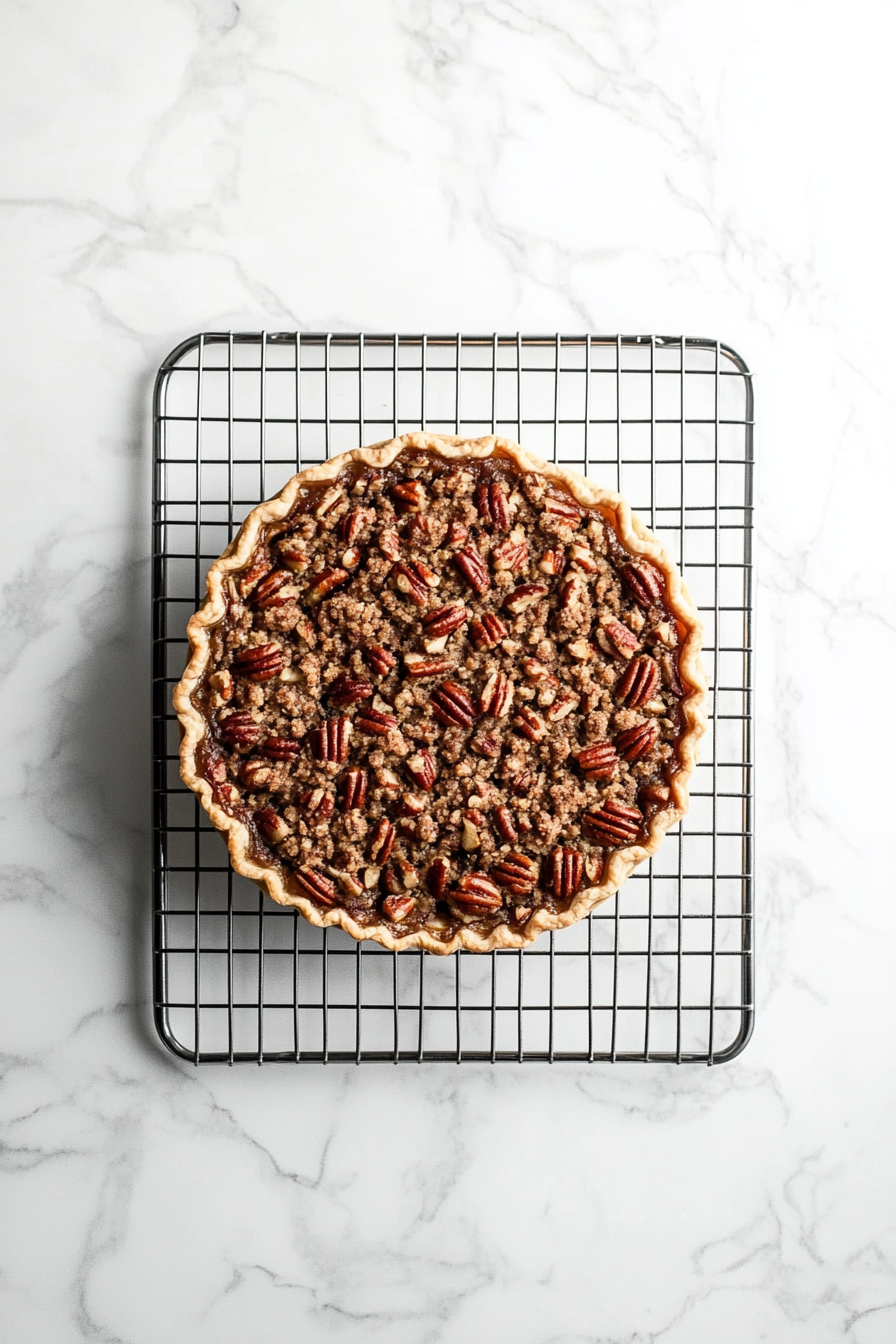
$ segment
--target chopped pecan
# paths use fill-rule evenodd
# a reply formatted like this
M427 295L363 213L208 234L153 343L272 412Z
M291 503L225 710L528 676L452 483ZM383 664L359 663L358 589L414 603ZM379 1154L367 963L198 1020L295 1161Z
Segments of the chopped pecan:
M388 890L395 893L412 889L419 884L419 875L417 869L408 861L402 858L397 858L386 869L383 875L385 884Z
M494 809L495 826L502 838L509 843L517 843L519 836L514 821L514 817L510 808L502 805Z
M584 858L579 851L564 846L553 849L550 859L550 883L553 894L558 899L567 900L581 888L584 869Z
M342 708L371 697L373 693L373 686L367 681L350 676L347 672L342 671L329 686L328 697L333 705Z
M241 650L234 658L232 667L237 673L257 682L273 679L281 673L286 664L285 655L278 644L271 642L263 645Z
M352 509L343 516L340 525L340 535L343 542L346 546L352 546L371 516L368 510L356 507Z
M354 721L355 729L368 735L385 737L398 726L397 717L384 713L366 705L358 713Z
M549 494L545 494L544 501L544 508L545 512L555 517L568 521L577 525L581 520L583 513L582 509L570 498L562 498Z
M472 701L466 690L456 682L446 681L432 693L431 702L434 715L440 722L448 726L469 727L475 722L476 712Z
M294 584L294 575L288 568L271 571L257 586L253 595L253 602L261 609L267 609L284 604L298 595L298 590Z
M362 553L360 548L356 546L351 546L344 551L341 557L341 564L343 568L350 570L354 568L359 564Z
M546 735L547 728L542 718L527 706L523 706L514 720L514 726L529 740L535 742L541 741Z
M503 482L496 480L487 483L483 483L478 486L475 493L476 506L481 517L497 531L506 531L510 525L510 516L508 498Z
M461 877L451 894L455 901L474 910L488 911L500 908L503 903L503 899L498 888L485 873L475 872Z
M525 897L533 891L538 879L538 868L535 861L522 853L511 851L492 868L490 875L496 883L509 889L512 895Z
M403 656L407 672L410 677L417 679L423 679L443 675L452 670L454 663L453 658L442 658L416 653L407 653Z
M364 657L374 672L383 677L396 666L397 660L391 652L379 645L368 645L363 650Z
M601 742L586 747L574 753L577 763L588 781L604 780L611 779L617 771L618 759L616 749L611 743Z
M547 720L551 723L556 723L567 717L579 707L581 697L577 692L567 689L556 696L546 714Z
M677 698L681 698L685 693L680 679L677 655L670 653L664 653L660 660L665 677L666 684L673 695Z
M427 873L427 884L432 895L437 899L442 899L451 876L451 864L446 858L438 858L430 866Z
M255 817L265 837L275 843L279 843L286 839L293 834L293 830L281 816L273 808L260 808L255 813Z
M604 864L603 855L599 852L591 852L585 856L585 874L589 882L593 885L597 885L600 881L603 874Z
M305 592L305 598L308 603L316 604L345 582L349 576L347 570L340 568L327 568L312 577Z
M586 835L608 847L617 847L626 845L637 839L643 820L643 815L638 809L627 806L614 799L610 799L595 813L585 813L582 818L582 826Z
M561 585L559 594L561 610L568 610L583 600L586 590L584 580L578 575L574 574Z
M383 913L394 923L399 923L405 921L415 908L416 902L414 898L407 894L392 894L385 898L382 905Z
M608 615L601 618L600 623L600 632L604 635L606 644L606 651L612 655L627 660L631 659L638 647L638 638L628 627L612 616Z
M344 763L348 756L349 740L352 730L352 720L343 717L327 719L317 728L308 733L309 744L312 756L320 762Z
M301 792L297 800L299 809L315 824L326 821L333 813L335 804L333 796L321 787Z
M466 541L469 534L469 530L466 524L457 519L453 519L449 523L447 538L448 544L460 544Z
M478 596L482 596L491 585L491 579L484 560L480 554L469 545L452 557L454 562L468 584Z
M400 553L401 539L399 533L394 529L387 528L382 531L378 538L378 546L382 553L389 559L396 560Z
M404 513L419 514L426 504L426 490L420 481L412 479L400 482L392 487L391 493L396 502L399 509Z
M295 574L302 574L310 567L311 558L304 541L294 536L288 536L279 541L277 548L282 564Z
M527 923L533 912L533 907L520 905L515 907L513 913L515 921L522 925Z
M481 693L479 702L481 714L497 718L505 717L509 711L514 698L514 684L503 672L494 671L488 678Z
M470 624L470 632L473 642L479 650L483 650L496 645L509 634L508 628L500 618L491 613L486 613L480 617L474 618Z
M620 756L629 761L637 761L648 755L656 744L659 737L659 728L655 722L645 722L622 732L616 738L615 745Z
M566 566L566 554L563 547L545 551L538 563L538 567L543 573L555 576L562 575Z
M594 647L587 639L582 638L577 640L571 641L566 646L566 651L568 655L577 661L583 662L587 661L593 657L595 652Z
M524 770L511 781L510 787L512 792L518 796L525 796L530 793L536 782L536 776L532 771Z
M391 572L397 590L409 597L417 606L424 606L430 597L430 587L422 575L417 572L419 567L417 562L409 562L398 562L393 565Z
M569 562L583 572L591 574L595 573L598 568L597 561L589 548L581 543L573 543L569 550Z
M665 582L664 577L658 569L645 559L642 559L623 566L621 572L623 578L636 601L644 608L649 608L662 596Z
M315 870L305 867L296 872L295 879L300 888L302 894L328 906L335 904L336 892L336 886L331 880Z
M314 515L319 519L324 519L333 514L339 504L345 497L345 492L342 486L337 484L327 489L320 499Z
M234 684L231 673L226 670L220 670L209 675L209 686L213 693L211 704L215 707L220 707L226 704L233 698Z
M487 733L479 735L470 742L471 749L481 756L493 759L499 757L501 750L501 743L493 734Z
M529 608L547 594L548 590L546 586L534 583L528 583L517 586L504 600L503 605L514 614L518 614Z
M542 662L534 658L528 657L522 659L522 666L527 680L533 683L537 683L542 682L552 677L549 667Z
M263 789L271 779L272 767L269 761L255 758L250 758L240 766L239 775L242 782L251 790Z
M261 578L270 572L271 566L266 556L262 554L256 557L250 565L240 572L236 581L239 593L242 598L246 598Z
M295 739L271 736L267 738L263 744L261 750L269 758L282 761L291 761L299 757L302 752L303 744Z
M660 683L660 668L650 656L642 655L632 660L626 669L616 688L616 695L621 704L636 708L651 700Z
M369 855L372 862L382 865L386 863L394 850L396 839L396 834L394 826L387 818L383 817L378 822L371 837L369 849Z
M515 541L510 537L494 548L491 554L491 558L496 571L517 572L525 568L528 558L528 544L524 541Z
M368 775L366 770L359 768L353 768L346 771L343 782L342 811L347 812L363 808L366 799L368 784Z
M231 713L220 725L219 732L221 740L227 745L238 750L248 750L257 743L261 735L261 729L255 722L250 711L242 710Z
M423 623L427 636L436 638L449 635L455 631L469 619L469 613L463 602L457 601L435 609L423 616Z
M405 764L409 773L416 784L427 792L431 790L437 775L436 765L433 756L426 748L408 758Z

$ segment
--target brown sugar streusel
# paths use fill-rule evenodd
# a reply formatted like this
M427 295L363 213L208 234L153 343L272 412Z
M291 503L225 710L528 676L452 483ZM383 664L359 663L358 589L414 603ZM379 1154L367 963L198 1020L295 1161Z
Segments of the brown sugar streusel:
M324 909L343 907L361 928L388 923L398 937L424 928L448 942L462 925L486 933L501 924L520 931L537 910L564 911L581 888L598 884L609 851L642 840L652 816L668 804L682 730L678 622L667 606L666 575L622 546L608 517L582 504L560 485L502 455L458 462L410 448L386 468L353 461L336 479L304 487L287 519L264 526L251 563L228 579L226 618L212 631L209 667L195 698L209 726L196 758L218 804L248 827L259 862L280 864L295 890Z

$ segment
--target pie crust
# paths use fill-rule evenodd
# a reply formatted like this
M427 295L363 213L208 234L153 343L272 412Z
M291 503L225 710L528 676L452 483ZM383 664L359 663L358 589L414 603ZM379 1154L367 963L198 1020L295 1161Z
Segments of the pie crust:
M623 498L566 469L537 458L512 441L492 436L472 440L415 432L341 455L296 474L276 496L255 508L207 577L208 597L187 625L191 657L172 698L181 727L181 774L227 842L233 869L262 886L275 901L298 908L306 919L316 926L339 926L357 940L373 939L389 950L415 948L446 955L461 948L478 952L527 946L544 931L574 924L615 892L636 867L657 851L667 830L682 818L688 807L688 783L696 763L698 743L706 727L707 686L700 658L702 629L697 610L679 572L659 541L632 512ZM562 909L537 908L522 926L502 922L489 929L461 926L447 928L437 917L412 932L401 933L381 915L376 922L361 923L342 905L326 906L309 897L271 845L267 852L244 818L246 809L222 803L222 786L212 778L203 751L211 735L208 680L214 669L213 633L226 621L238 574L250 567L261 540L294 513L309 488L334 480L352 464L382 469L414 451L456 464L493 458L509 460L518 473L535 473L560 495L568 494L588 510L596 510L633 561L646 560L664 579L663 605L673 618L677 639L679 730L674 742L674 768L667 771L667 797L645 822L637 842L606 850L599 879L577 891ZM237 803L236 789L224 784L223 793Z

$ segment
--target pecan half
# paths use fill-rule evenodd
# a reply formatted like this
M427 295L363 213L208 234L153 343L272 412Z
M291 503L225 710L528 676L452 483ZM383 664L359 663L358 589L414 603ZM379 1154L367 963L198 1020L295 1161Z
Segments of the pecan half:
M541 741L546 735L547 728L542 718L528 707L523 706L513 721L516 728L529 740L535 742Z
M394 923L404 922L416 907L416 900L408 894L394 894L386 897L383 902L382 907L384 914Z
M262 580L255 589L252 600L259 609L267 609L284 604L298 595L298 591L294 585L294 574L288 569L279 569L273 571Z
M320 762L344 763L348 756L349 740L352 730L352 721L347 718L332 718L327 720L308 734L309 745L313 758Z
M570 498L563 499L547 493L544 498L544 511L548 514L575 524L579 523L583 515L582 509Z
M278 644L271 642L255 647L242 650L234 657L232 668L237 673L257 682L273 679L282 672L286 664L285 655Z
M328 906L335 904L336 894L336 886L330 879L310 868L302 868L295 873L295 879L300 888L302 894Z
M621 574L633 597L643 608L649 608L662 596L665 580L660 571L646 560L642 559L622 567Z
M426 504L426 490L420 481L412 479L400 482L392 487L391 493L399 509L404 513L419 514Z
M502 481L494 480L488 483L483 483L478 486L475 493L476 506L481 517L497 531L506 531L510 525L510 516L507 492Z
M486 613L480 617L474 618L470 624L470 635L477 648L483 650L496 645L509 634L508 628L500 618L491 613Z
M387 890L393 893L399 893L413 888L418 885L419 879L418 871L411 863L404 859L398 858L384 870L383 879Z
M387 528L380 533L378 539L378 546L382 553L389 559L396 560L400 553L401 539L398 533L395 529Z
M455 631L469 619L469 613L463 602L457 601L435 609L423 616L423 623L427 637L437 638L449 635Z
M491 585L491 579L484 560L477 550L468 545L453 557L454 563L468 584L478 596L483 595Z
M279 814L271 808L260 808L255 813L255 818L266 838L275 843L279 843L286 839L293 834L293 830Z
M643 821L643 814L637 809L628 806L610 798L597 813L585 813L582 818L582 826L586 835L609 847L617 847L629 844L637 838Z
M503 903L503 899L498 888L485 873L475 872L462 876L451 894L455 901L474 910L488 911L500 908Z
M405 763L406 768L414 781L418 786L426 791L430 791L435 781L437 774L436 764L432 755L426 748L409 757Z
M316 824L325 821L333 814L335 804L333 796L322 788L316 788L300 793L297 800L299 809L310 820Z
M651 700L660 683L660 668L650 656L643 655L636 658L630 663L616 687L616 695L621 704L636 708Z
M492 562L496 571L517 572L526 567L529 550L527 543L523 541L518 541L508 538L493 549L491 556Z
M538 868L536 862L524 854L511 851L497 864L492 869L490 875L496 883L509 889L514 896L527 896L533 891L538 879Z
M600 629L605 638L607 646L607 651L613 655L627 660L631 659L638 647L638 638L628 627L610 615L600 618Z
M272 759L283 761L291 761L299 757L302 752L303 744L295 739L271 736L267 738L261 748L263 754Z
M430 597L430 586L422 574L417 570L428 568L413 561L408 562L398 562L393 565L391 572L397 590L407 596L418 606L424 606Z
M368 706L366 706L358 712L353 724L357 730L368 735L385 737L398 726L397 717L385 713Z
M566 901L581 888L584 869L584 858L579 851L564 847L559 847L554 849L550 857L550 886L555 897Z
M312 577L305 592L306 601L315 604L323 600L326 596L344 583L349 577L348 572L341 568L327 568Z
M355 507L345 514L340 523L340 535L343 542L346 546L351 546L371 517L370 511Z
M343 782L342 810L346 812L363 808L367 794L368 782L368 775L366 770L359 768L354 768L346 771Z
M413 678L422 679L443 675L452 670L454 663L453 658L445 658L433 657L417 653L405 653L404 660L408 675Z
M611 744L606 742L600 742L586 747L574 753L577 763L585 775L586 779L590 781L611 779L617 771L618 759L616 748Z
M261 735L261 730L259 726L253 719L250 711L233 711L220 725L219 732L221 740L227 745L237 750L248 750L257 743Z
M431 703L435 717L446 726L469 727L475 722L476 714L472 700L466 690L456 682L446 681L434 691L431 697Z
M547 594L548 590L546 586L534 583L529 583L517 586L504 600L503 605L514 614L518 614L529 608Z
M501 749L501 742L492 734L487 733L478 735L470 744L470 748L478 754L486 758L495 759L500 755Z
M479 703L481 714L497 718L505 717L509 711L514 698L514 686L512 681L502 672L495 671L489 676L482 690Z
M427 874L427 884L432 895L437 899L441 899L444 895L451 876L451 864L446 858L439 858L430 865Z
M292 536L281 539L277 546L281 563L295 574L302 574L310 567L311 557L304 541L297 537Z
M342 708L371 697L373 693L373 686L367 681L351 677L347 672L342 671L329 686L328 695L331 703L336 706Z
M615 741L615 746L621 757L632 762L643 758L651 752L659 737L659 729L657 724L653 722L646 722L619 733Z
M578 709L581 697L578 693L570 690L565 690L556 696L546 714L548 722L553 723L560 722Z
M494 811L495 827L503 839L509 843L517 843L519 836L514 821L514 817L510 808L506 806L499 806Z
M363 650L363 656L374 672L381 676L387 675L397 664L397 659L391 652L379 645L368 645Z
M394 849L396 841L396 834L394 826L385 816L379 820L371 838L369 849L369 855L372 862L382 865L388 861Z
M240 572L236 581L239 593L242 598L246 598L261 578L271 570L270 564L266 556L262 555L256 558L248 567Z

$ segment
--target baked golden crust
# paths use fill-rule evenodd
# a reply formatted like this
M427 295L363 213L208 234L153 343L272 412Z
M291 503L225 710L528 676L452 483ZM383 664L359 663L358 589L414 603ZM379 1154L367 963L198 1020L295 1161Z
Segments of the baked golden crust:
M421 948L442 955L462 948L477 951L528 946L541 932L574 924L618 889L635 867L656 852L667 830L683 816L688 806L688 784L697 759L697 746L706 726L706 683L700 659L702 629L695 606L678 571L661 544L631 511L624 499L570 471L535 457L513 442L492 436L475 440L415 433L346 453L295 475L277 496L255 507L228 548L208 572L208 598L187 625L191 656L172 700L182 728L181 774L227 842L234 869L260 885L278 902L297 907L311 924L341 926L355 939L372 939L389 949ZM389 467L405 450L425 450L454 463L498 456L511 459L521 472L535 472L569 492L583 506L599 509L610 521L620 543L632 556L650 561L665 577L664 602L684 633L679 646L678 673L683 693L680 703L683 729L675 744L679 767L669 778L669 803L651 817L644 836L635 844L610 850L598 884L580 890L564 910L537 909L521 930L502 924L486 932L462 926L447 941L425 927L401 936L386 923L362 925L341 905L326 909L294 888L281 864L261 861L254 849L252 835L245 822L220 805L197 757L209 728L195 697L211 666L211 633L226 619L230 578L250 564L264 529L289 517L305 487L334 479L353 462L376 468Z

